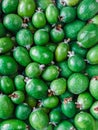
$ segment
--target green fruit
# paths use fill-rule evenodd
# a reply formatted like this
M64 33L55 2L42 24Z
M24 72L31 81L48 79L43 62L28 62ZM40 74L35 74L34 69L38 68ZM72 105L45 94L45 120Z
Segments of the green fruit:
M38 101L34 98L28 95L27 95L26 99L26 103L32 108L36 106L37 102Z
M84 48L89 48L95 45L98 41L98 36L97 38L98 32L98 26L95 24L91 23L86 25L79 31L79 32L77 36L77 40L79 41L79 45L83 47Z
M68 65L69 69L73 71L74 72L79 72L85 69L86 65L85 61L84 60L81 56L77 54L74 54L68 58Z
M60 12L60 17L62 22L67 23L72 22L76 17L76 9L72 7L63 7Z
M26 91L28 95L31 95L29 96L36 98L34 99L38 99L45 98L47 96L48 88L45 82L40 79L33 79L35 78L31 79L31 80L27 82L26 87Z
M25 85L24 76L22 75L17 75L16 77L15 75L14 81L14 85L15 83L16 90L23 91L25 90Z
M95 101L92 105L90 109L90 112L94 118L98 120L98 101Z
M85 21L91 18L97 13L98 13L98 2L95 0L85 0L81 1L77 9L77 12L78 18L84 21Z
M26 120L29 116L30 112L31 114L31 108L27 105L29 104L23 103L18 105L17 104L15 111L16 118L20 119L21 120Z
M92 96L97 100L98 100L98 77L97 76L93 77L90 81L90 84L89 89Z
M11 119L3 121L0 125L0 130L27 130L27 126L23 121L16 119Z
M57 107L57 106L59 102L59 100L57 96L50 96L42 100L42 105L46 108L50 108L51 109Z
M82 29L85 24L85 22L78 20L76 20L72 22L67 24L64 26L64 30L66 38L70 38L72 40L76 40L77 38L77 36L78 32Z
M61 105L61 108L62 112L66 117L71 118L75 116L76 112L76 106L74 102L75 101L66 101L66 97Z
M48 43L46 46L50 51L55 52L57 45L54 43Z
M5 94L11 94L15 89L13 81L10 77L6 76L4 76L0 78L0 90Z
M78 98L77 99L77 108L79 105L79 109L82 110L86 110L90 108L93 102L93 98L90 93L86 92L79 94Z
M98 15L95 15L91 20L93 23L98 25Z
M33 36L31 32L32 31L30 31L27 29L22 29L18 31L16 35L16 40L19 45L22 46L29 48L33 43Z
M59 11L57 7L53 4L49 4L45 12L46 14L47 21L51 24L54 24L58 22Z
M54 94L55 95L59 95L63 94L66 90L66 79L62 78L58 78L54 80L53 80L50 85L50 88Z
M31 62L33 63L28 64L25 69L25 73L27 77L28 76L30 78L37 78L41 75L43 67L43 65L41 65L35 62Z
M87 59L89 64L98 64L98 45L95 46L90 49L89 50L87 53Z
M27 66L31 61L29 54L26 48L25 48L21 46L18 46L14 49L13 54L13 55L15 59L19 64L23 66Z
M41 64L47 64L51 63L51 62L53 59L53 54L48 48L41 46L35 46L31 48L30 51L30 55L33 61L37 62Z
M55 58L57 62L59 62L64 61L67 57L67 56L69 49L69 45L66 43L63 42L59 44L58 45L55 51Z
M7 31L3 24L3 23L0 22L0 38L5 36L6 35L6 31Z
M67 5L70 6L76 6L79 2L81 0L64 0Z
M37 28L41 28L45 26L46 24L46 19L45 15L42 11L38 10L37 13L36 11L32 17L32 21L33 25Z
M51 65L49 66L44 70L42 74L42 78L47 81L51 81L55 79L59 76L59 68L55 65Z
M38 130L39 129L43 130L44 128L48 126L49 121L48 116L44 111L40 109L37 109L31 113L29 119L30 123L33 128Z
M71 93L67 90L68 91L64 91L66 92L61 95L60 96L60 100L63 101L65 100L63 99L68 99L69 97L69 99L73 97L73 94Z
M2 10L5 14L14 13L17 9L18 4L18 0L3 0L2 3Z
M16 32L22 27L22 18L16 14L8 14L4 17L3 22L4 25L9 31Z
M33 0L27 0L29 1L25 0L21 0L20 2L19 0L18 9L18 15L20 15L22 17L31 17L33 14L35 10L36 6L35 1Z
M49 39L49 33L44 29L40 29L36 31L34 35L34 41L36 45L46 45L48 43Z
M5 55L1 55L0 58L0 74L5 75L12 75L17 72L18 67L16 61L10 56Z
M64 38L65 35L63 30L60 26L59 28L59 24L58 26L52 29L50 33L51 40L55 43L57 43L61 42Z
M74 123L77 129L80 130L95 130L95 121L93 117L88 113L87 112L83 112L81 111L80 113L76 114L74 121Z
M7 119L11 117L14 111L14 106L12 102L8 96L6 95L0 94L0 118L3 119ZM0 128L0 130L1 130L1 126ZM1 125L1 122L0 124ZM3 129L2 128L2 130L3 130Z
M89 82L88 77L83 74L79 73L73 73L68 79L68 89L71 93L75 94L79 94L83 92L88 88Z
M8 37L2 37L4 38L0 38L0 53L4 53L8 52L12 49L14 45L12 40Z

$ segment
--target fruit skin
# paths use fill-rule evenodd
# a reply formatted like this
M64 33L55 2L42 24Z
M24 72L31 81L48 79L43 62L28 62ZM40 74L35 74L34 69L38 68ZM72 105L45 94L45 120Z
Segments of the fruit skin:
M3 22L4 25L9 31L16 32L22 27L22 18L16 14L8 14L4 17Z
M32 21L33 25L37 28L41 28L45 26L46 24L46 19L45 14L41 11L38 10L37 13L36 11L32 17Z
M20 15L22 17L31 17L35 10L36 6L35 1L33 0L27 0L29 1L25 0L21 0L20 2L19 0L18 9L18 15Z
M13 56L15 59L20 65L25 67L26 66L31 62L31 59L27 50L27 49L21 46L17 46L14 50L13 52Z
M97 100L98 100L98 80L96 75L95 77L93 77L90 81L90 83L89 90L92 96Z
M3 37L1 38L0 39L0 53L4 53L8 52L12 49L14 45L12 40L8 37Z
M76 54L74 54L74 55L69 57L68 60L68 65L69 69L73 71L74 72L80 72L85 69L86 65L85 61L84 60L80 55Z
M57 23L59 14L58 8L53 4L50 4L47 8L45 12L46 14L47 21L51 24L53 24Z
M45 97L47 96L48 88L46 84L43 80L39 79L36 78L35 80L34 78L32 79L31 80L27 82L26 86L26 90L27 94L36 99L46 98Z
M44 111L40 109L37 109L31 113L29 117L29 119L31 126L35 129L43 129L48 126L49 121L48 116Z
M92 23L93 23L98 25L98 15L96 15L91 19Z
M79 0L73 0L75 1L71 0L64 0L67 5L70 6L74 6L78 4L79 2Z
M14 13L17 9L17 8L19 1L17 0L3 0L2 3L2 10L5 14Z
M78 18L84 21L85 21L93 17L98 11L98 2L95 0L82 0L84 1L80 2L79 7L78 5L77 12Z
M98 101L95 101L92 105L90 109L90 112L94 118L98 120L98 109L97 111L98 107Z
M65 25L64 28L65 35L66 37L71 39L72 40L76 40L77 38L77 36L78 32L82 29L85 24L85 22L78 20L76 20L72 22Z
M79 45L83 47L84 48L89 48L95 45L98 41L98 36L97 38L98 34L98 26L96 24L90 23L86 25L79 31L79 32L77 36L77 40L79 41Z
M13 80L9 77L7 76L2 76L0 79L0 90L5 94L11 94L15 89Z
M18 31L16 35L16 39L17 43L21 46L27 47L27 48L31 46L33 43L33 36L31 32L32 31L30 31L27 29L22 29Z
M87 89L89 84L89 80L88 77L81 73L73 73L68 79L68 80L67 84L68 82L67 86L68 84L68 89L71 93L75 94L79 94L83 92Z
M75 118L74 119L74 123L77 129L80 130L95 130L95 121L93 117L91 116L92 115L86 112L81 111L80 113L76 114Z
M67 102L63 101L62 105L61 103L61 108L62 112L66 117L71 118L75 116L76 112L76 106L74 102L75 101L69 101ZM66 99L66 98L65 97L65 99Z
M30 55L32 60L41 64L47 64L51 63L51 62L53 59L53 54L48 48L41 46L35 46L31 48L30 51Z
M0 22L0 38L4 37L6 35L6 31L7 31L3 24L3 23Z
M16 119L10 119L3 121L0 125L0 130L27 130L26 126L27 128L27 126L23 121Z
M58 78L54 80L53 80L50 85L50 88L54 94L55 95L59 95L63 94L66 90L66 79L62 78Z
M0 94L0 118L3 119L7 119L11 117L14 111L14 106L12 102L8 96L6 95L4 95ZM1 124L1 123L0 122L0 124ZM1 130L1 129L0 128L0 130Z
M10 56L5 55L1 55L0 58L0 74L3 75L12 75L17 72L18 68L18 66L15 60Z
M95 45L95 46L88 50L87 55L88 56L86 56L89 64L98 64L98 45Z
M76 15L76 9L72 7L63 7L60 12L60 17L62 17L61 20L62 22L67 23L71 22L75 19Z

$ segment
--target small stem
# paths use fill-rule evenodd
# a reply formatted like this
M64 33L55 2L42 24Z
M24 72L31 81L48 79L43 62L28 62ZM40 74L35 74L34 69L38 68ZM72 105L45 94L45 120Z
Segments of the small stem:
M28 17L26 17L23 19L23 23L28 23L30 21Z
M14 93L10 95L9 96L9 97L18 98L18 95Z
M60 25L62 24L60 24L56 26L56 30L60 31L62 26Z
M94 80L98 80L98 76L94 76L93 78Z
M72 101L72 97L68 97L70 98L65 98L64 101L65 104L71 101Z
M82 105L80 103L76 102L75 101L76 107L77 108L82 109Z
M97 111L98 111L98 107L95 107L94 110Z
M54 92L50 89L48 89L48 96L50 96L54 95Z

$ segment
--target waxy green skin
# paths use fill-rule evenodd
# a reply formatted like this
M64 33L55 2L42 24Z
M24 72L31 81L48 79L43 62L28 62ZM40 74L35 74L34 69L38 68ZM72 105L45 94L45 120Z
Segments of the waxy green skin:
M6 31L7 31L3 24L3 23L0 22L0 38L5 36L6 35Z
M0 130L27 130L27 126L23 121L16 119L10 119L3 121L0 125Z
M74 123L77 129L80 130L95 130L95 121L93 117L91 116L92 115L86 112L81 111L80 113L76 114L75 118L74 119Z
M14 83L12 79L10 77L6 76L2 76L0 79L0 90L5 94L11 94L15 89Z
M90 112L94 118L98 120L98 109L97 111L98 105L98 101L95 101L90 108Z
M25 96L23 91L16 90L18 91L14 91L11 95L9 95L11 99L14 104L19 104L23 103L24 99L25 101Z
M42 74L42 78L47 81L51 81L55 79L59 76L59 68L55 65L51 65L49 66L44 70Z
M8 37L3 37L1 38L0 39L0 53L4 53L8 52L12 49L14 45L12 40Z
M90 83L89 90L92 96L97 100L98 100L98 79L95 78L97 77L93 77L90 81Z
M16 0L3 0L2 3L2 11L6 14L13 13L17 10L18 2L20 1Z
M96 15L91 19L92 23L93 23L98 25L98 15Z
M43 67L42 69L41 66L41 65L36 62L32 62L26 66L25 71L26 76L28 76L30 78L37 78L41 75Z
M54 43L48 43L46 46L50 51L55 52L57 45Z
M76 20L72 22L65 25L64 28L65 35L66 37L71 39L72 40L76 40L77 38L77 36L78 32L82 29L85 24L85 22L78 20Z
M21 46L27 47L27 48L31 46L33 43L33 36L30 30L26 29L21 29L21 30L17 32L16 37L16 42Z
M36 98L34 99L38 99L45 98L47 96L48 88L46 84L43 80L39 79L36 78L35 80L34 78L32 79L31 80L27 82L26 87L26 91L28 95L31 95L29 96Z
M56 107L58 105L59 101L58 97L56 96L50 96L42 100L42 104L45 108L49 108L52 109Z
M17 75L16 77L15 75L14 81L15 87L17 90L24 91L25 89L25 85L24 76L22 75Z
M46 24L46 19L45 15L42 11L38 10L37 13L36 11L32 17L32 21L33 25L37 28L41 28L45 26Z
M88 56L86 56L89 64L95 64L93 65L98 64L98 45L95 45L95 46L88 50L87 55Z
M13 56L15 59L20 65L25 67L26 66L31 62L31 59L27 50L27 49L21 46L17 46L14 50L13 52Z
M48 43L49 39L49 33L44 29L40 29L36 31L34 35L34 41L36 45L46 45Z
M86 65L86 64L84 60L80 55L76 54L74 54L74 55L68 58L68 65L69 69L73 71L74 72L80 72L85 69Z
M56 130L71 130L73 128L74 130L74 127L72 123L68 121L61 121L63 122L59 123L55 129Z
M50 85L50 88L54 94L55 95L59 95L63 94L66 90L66 79L62 78L58 78L54 80L53 80Z
M34 0L27 0L29 1L25 0L21 0L20 2L19 0L18 9L18 15L20 15L22 17L31 17L32 16L34 12L36 7L35 2Z
M10 118L13 114L14 110L14 106L12 102L8 96L6 95L4 95L0 94L0 118L2 119L6 119Z
M29 117L29 119L30 123L33 128L38 130L39 129L43 129L48 126L49 121L48 116L44 111L40 109L37 109L31 113Z
M85 25L79 32L77 36L77 40L79 41L79 45L84 48L89 48L95 45L98 41L98 36L97 38L98 34L98 25L92 23L88 23L90 24Z
M60 12L61 21L65 23L67 23L71 22L75 19L76 15L76 9L72 7L63 7Z
M86 92L80 94L79 95L77 99L77 103L81 104L80 105L80 110L86 110L90 108L93 102L93 98L90 93Z
M53 59L53 54L48 48L41 46L35 46L31 48L30 51L30 55L32 60L41 64L47 64L51 63L51 62Z
M54 43L58 43L62 41L64 39L65 33L64 35L64 31L61 27L60 29L57 27L55 27L51 30L50 35L51 39Z
M69 49L69 45L67 43L63 43L63 42L59 44L58 45L55 51L55 58L57 62L59 62L64 61L67 57L67 56Z
M88 77L83 74L79 73L74 73L68 78L68 82L67 86L68 84L68 89L71 93L75 94L79 94L85 91L88 87L89 81Z
M79 0L73 0L75 1L71 0L64 0L67 5L70 6L74 6L78 4L79 2Z
M61 103L61 108L62 112L66 117L70 118L74 117L74 116L76 113L76 106L74 101L70 101L66 102L63 101L62 105ZM65 97L65 99L66 99L66 98Z
M78 18L84 21L88 20L94 16L98 11L98 2L95 0L85 0L81 2L80 1L79 7L78 5L77 12Z
M37 102L38 101L34 98L28 95L26 97L26 103L32 108L36 106Z
M18 66L16 62L12 57L5 55L1 55L0 58L0 74L3 75L12 75L17 72L18 68Z
M31 114L31 109L29 105L25 103L24 103L17 105L17 106L15 110L15 112L16 118L17 118L21 120L26 120L29 116L30 112Z
M4 17L3 22L4 25L9 31L16 32L22 27L22 19L19 15L15 14L8 14Z
M57 7L53 4L50 4L47 8L45 14L46 12L46 16L47 20L50 24L54 24L58 22L59 11Z

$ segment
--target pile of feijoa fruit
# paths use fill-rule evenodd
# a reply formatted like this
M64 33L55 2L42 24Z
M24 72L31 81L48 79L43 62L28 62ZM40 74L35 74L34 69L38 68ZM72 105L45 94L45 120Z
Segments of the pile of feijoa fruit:
M98 0L0 0L0 130L98 130Z

